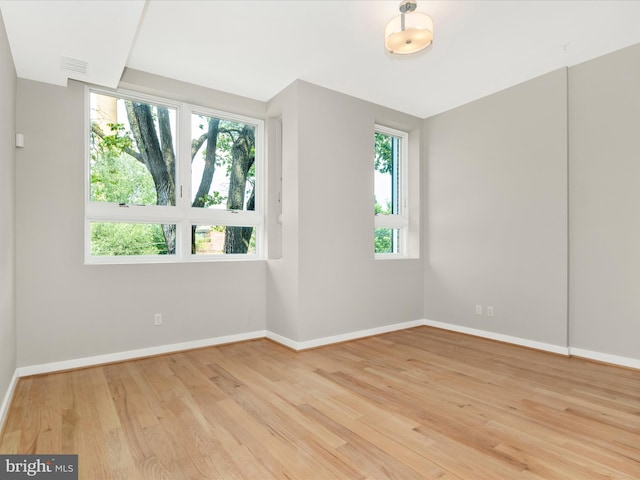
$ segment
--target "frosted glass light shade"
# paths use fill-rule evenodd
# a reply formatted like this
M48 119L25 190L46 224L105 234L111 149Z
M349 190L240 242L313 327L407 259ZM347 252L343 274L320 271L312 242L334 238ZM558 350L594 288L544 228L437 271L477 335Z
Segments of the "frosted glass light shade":
M404 14L404 30L402 27L402 15L395 17L388 22L385 28L385 46L390 53L399 54L409 54L417 52L425 48L431 44L433 40L433 21L430 16L419 12L412 12Z

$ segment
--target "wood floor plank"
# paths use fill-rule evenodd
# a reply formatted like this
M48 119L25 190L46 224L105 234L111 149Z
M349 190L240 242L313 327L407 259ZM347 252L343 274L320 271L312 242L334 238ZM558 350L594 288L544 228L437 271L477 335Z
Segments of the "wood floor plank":
M507 480L594 479L629 480L640 478L640 371L551 354L427 327L420 327L297 353L266 339L213 347L60 373L19 379L0 441L0 453L78 453L80 478L88 480L271 479L372 479Z

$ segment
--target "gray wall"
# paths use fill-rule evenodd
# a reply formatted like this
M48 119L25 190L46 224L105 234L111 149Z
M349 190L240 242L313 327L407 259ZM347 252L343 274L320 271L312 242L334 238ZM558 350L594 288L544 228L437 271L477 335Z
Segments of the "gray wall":
M18 83L17 102L17 129L25 134L26 148L18 151L16 161L16 240L18 352L18 367L209 338L264 330L266 325L266 262L230 262L187 264L125 265L83 265L83 183L85 132L85 86L72 80L66 88L20 79ZM140 82L139 89L154 93L171 92L171 96L217 108L237 104L240 113L264 117L264 104L137 72L127 72L125 80L129 88ZM153 327L153 315L156 311L163 314L163 326Z
M425 121L425 202L426 208L424 312L426 319L567 347L567 113L566 70L562 69L431 118ZM495 317L475 316L475 304L494 306Z
M283 126L283 161L282 174L283 210L282 259L270 261L269 329L297 341L304 341L415 320L422 318L422 261L418 258L395 260L375 260L373 253L374 218L372 214L373 188L373 135L375 122L410 132L413 140L413 162L409 174L415 181L413 187L413 231L419 230L420 209L417 184L419 177L419 149L422 120L298 80L269 104L269 116L281 115ZM420 249L415 245L414 254Z
M640 359L640 44L573 67L569 71L569 99L570 243L570 339L572 347Z
M423 318L555 345L639 358L638 242L640 234L638 174L639 52L636 46L575 67L559 70L424 121L297 80L267 104L135 71L124 72L123 87L249 115L282 120L282 164L269 170L271 193L282 192L282 225L269 213L268 226L278 244L270 246L268 262L89 266L83 264L84 86L72 81L66 89L25 80L16 80L4 32L0 32L1 107L26 137L26 148L14 151L12 123L0 130L2 201L0 213L1 350L0 393L15 369L17 323L17 366L24 366L267 329L299 342ZM375 122L411 132L414 159L423 140L423 163L411 165L413 220L411 227L411 259L376 262L371 251L373 228L372 133ZM474 304L493 305L495 317L475 316ZM163 312L165 325L154 328L151 316ZM422 182L422 200L414 188ZM416 241L422 229L423 246Z
M425 192L426 196L424 313L427 319L571 348L576 353L609 355L640 359L640 197L640 44L567 69L556 71L448 112L425 120ZM474 304L495 306L495 318L474 315Z
M16 75L3 21L0 13L0 116L1 120L0 125L0 403L2 402L16 368L16 329L15 306L15 262L14 258L15 238L14 230L15 226L15 115Z
M270 118L282 120L280 152L273 151L274 156L268 160L269 176L269 197L281 197L280 209L275 205L269 216L268 222L270 226L269 241L274 240L279 244L269 246L272 253L268 263L267 278L267 329L273 333L295 341L299 341L299 248L298 231L299 227L298 176L298 82L294 82L275 97L268 104L267 113ZM271 218L281 212L281 221ZM274 140L271 133L267 135L268 142Z
M298 342L422 318L422 261L418 259L375 261L373 257L373 129L376 122L412 131L414 162L412 167L414 220L411 226L414 244L421 224L418 191L421 120L302 82L294 83L271 102L268 113L265 104L135 71L126 71L122 87L249 115L283 118L282 179L283 221L281 226L269 216L269 229L279 228L280 248L269 247L272 257L268 262L229 262L192 264L126 265L83 265L84 86L73 81L65 88L19 79L17 127L26 134L28 147L18 153L17 186L17 252L18 366L26 366L267 329ZM154 327L152 321L155 311L163 314L164 326ZM278 183L277 172L270 172L269 181ZM47 336L33 335L46 329Z
M388 111L367 102L307 83L300 82L298 139L300 147L299 153L300 257L301 341L414 320L422 318L422 303L420 298L422 264L421 259L375 260L373 252L374 217L372 213L373 191L374 126L376 122L420 135L421 120L408 115L400 117L397 112ZM419 177L418 151L414 152L409 178ZM419 225L420 210L414 209L411 217Z

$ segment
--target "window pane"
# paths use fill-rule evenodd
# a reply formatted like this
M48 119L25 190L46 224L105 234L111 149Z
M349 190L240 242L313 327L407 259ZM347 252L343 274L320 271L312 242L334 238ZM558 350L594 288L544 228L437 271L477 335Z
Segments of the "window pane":
M375 253L399 253L399 243L400 231L399 229L383 228L376 228L374 241Z
M238 210L255 210L255 126L233 121L197 114L193 114L191 127L192 163L191 172L192 194L192 206L198 208L208 208Z
M399 172L400 138L391 135L375 132L375 143L374 202L374 212L377 214L399 214Z
M176 109L129 100L92 92L90 96L91 110L90 175L90 201L97 202L149 205L176 205L175 185L176 159Z
M171 250L167 245L175 245L176 224L144 224L117 222L92 222L90 226L91 244L91 256L161 255L174 254L176 250Z
M198 255L242 254L255 254L255 228L251 226L226 226L194 225L192 228L192 253Z

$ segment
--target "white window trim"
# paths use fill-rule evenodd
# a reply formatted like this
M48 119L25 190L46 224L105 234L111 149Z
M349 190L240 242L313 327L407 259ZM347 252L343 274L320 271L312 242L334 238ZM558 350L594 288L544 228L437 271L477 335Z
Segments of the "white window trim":
M163 98L120 89L114 90L85 86L85 116L84 203L85 220L84 235L84 257L86 265L101 264L189 263L194 262L245 261L264 260L265 256L265 159L264 120L181 102L176 102ZM138 205L121 205L90 201L90 134L91 120L90 93L107 95L176 109L176 197L176 206ZM191 208L191 114L210 116L255 126L255 149L256 207L255 211ZM91 256L90 228L91 222L108 222L155 223L176 224L176 253L172 255ZM255 228L256 252L251 254L232 254L196 255L191 253L191 227L195 225L251 226Z
M399 210L399 214L374 214L374 228L388 228L400 230L400 242L397 253L374 253L375 259L391 259L408 258L408 234L409 226L408 179L409 157L409 133L381 125L376 124L374 128L374 132L396 137L400 138L399 179L400 196L398 204Z

